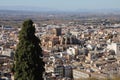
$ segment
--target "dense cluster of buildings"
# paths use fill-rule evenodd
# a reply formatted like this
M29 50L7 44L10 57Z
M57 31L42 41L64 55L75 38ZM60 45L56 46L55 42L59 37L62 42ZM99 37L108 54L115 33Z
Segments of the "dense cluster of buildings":
M70 80L84 78L95 77L100 78L104 78L108 77L110 78L116 75L119 75L120 67L119 60L120 62L120 35L119 30L120 30L119 26L115 27L101 26L96 27L92 26L78 25L72 25L68 24L66 25L59 26L55 25L47 25L38 29L38 34L42 34L41 36L37 36L41 38L41 43L44 53L44 60L46 64L45 69L46 67L46 80L56 80L56 78L59 78L65 80ZM70 67L69 71L69 76L66 76L65 73L67 70L65 67L65 66ZM43 30L42 33L39 30ZM49 73L49 77L48 75Z
M0 29L0 80L2 79L6 80L10 80L12 75L11 70L11 66L13 62L14 53L16 46L16 45L18 41L18 29L16 28L14 28L10 26L1 26Z
M34 24L36 29L36 33L35 35L40 38L41 42L41 46L43 50L45 66L45 69L44 80L77 80L77 79L93 77L100 78L104 78L108 77L110 78L114 76L115 75L119 75L120 71L120 24L111 25L110 28L107 24L107 26L103 25L96 26L92 25L86 25L74 24L74 22L69 22L68 24L54 25L50 25L44 24L44 26L39 26L36 24ZM0 78L5 78L10 79L12 74L10 71L11 64L13 63L13 58L15 49L18 42L18 33L20 29L19 28L15 28L8 26L1 26L0 29Z

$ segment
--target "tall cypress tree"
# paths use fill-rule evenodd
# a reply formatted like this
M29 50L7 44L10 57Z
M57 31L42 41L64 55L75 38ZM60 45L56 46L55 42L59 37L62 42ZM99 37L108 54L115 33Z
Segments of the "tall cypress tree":
M14 73L15 80L43 80L42 75L43 77L44 69L44 63L42 57L43 57L42 50L39 44L40 44L40 40L35 36L35 27L33 25L33 21L31 20L27 20L25 21L24 22L22 28L19 34L19 42L17 46L16 53L15 51L15 56L14 71L15 75Z

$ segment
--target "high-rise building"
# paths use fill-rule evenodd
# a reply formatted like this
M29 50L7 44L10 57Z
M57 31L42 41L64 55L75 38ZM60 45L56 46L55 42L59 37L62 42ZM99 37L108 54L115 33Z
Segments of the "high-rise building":
M61 34L61 28L55 28L52 30L52 34L56 36L60 36Z
M64 66L64 77L65 77L73 79L73 70L71 66Z
M63 78L63 77L73 79L73 70L71 66L65 65L67 66L61 65L57 65L56 67L55 65L54 71L56 75Z
M60 65L56 65L58 66L55 66L54 70L55 74L56 75L60 77L64 77L64 66Z

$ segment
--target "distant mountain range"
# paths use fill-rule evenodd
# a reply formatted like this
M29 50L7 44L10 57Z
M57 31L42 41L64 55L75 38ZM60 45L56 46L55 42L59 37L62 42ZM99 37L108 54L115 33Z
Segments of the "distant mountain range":
M2 10L3 11L6 12L4 11L9 11L9 12L13 11L20 12L18 11L23 12L67 12L70 13L68 12L81 13L102 13L106 14L110 13L115 14L120 14L120 9L84 9L70 10L62 10L47 8L35 7L31 7L27 6L29 7L25 6L0 6L0 11L1 9L0 14Z
M99 13L120 13L120 9L78 9L78 12L86 12Z
M19 11L17 10L22 11L33 11L37 12L42 11L55 11L57 10L53 9L42 7L35 7L23 6L0 6L0 10L15 10Z

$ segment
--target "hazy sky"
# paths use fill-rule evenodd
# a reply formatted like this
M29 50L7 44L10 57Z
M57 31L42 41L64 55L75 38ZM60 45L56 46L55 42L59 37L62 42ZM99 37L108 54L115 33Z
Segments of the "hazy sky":
M20 6L18 7L22 6L33 7L48 8L52 9L65 10L70 10L85 9L105 9L103 8L108 9L109 9L113 8L111 9L117 8L117 9L119 8L120 10L120 0L0 0L0 7L4 8L10 6L8 7L13 6Z

